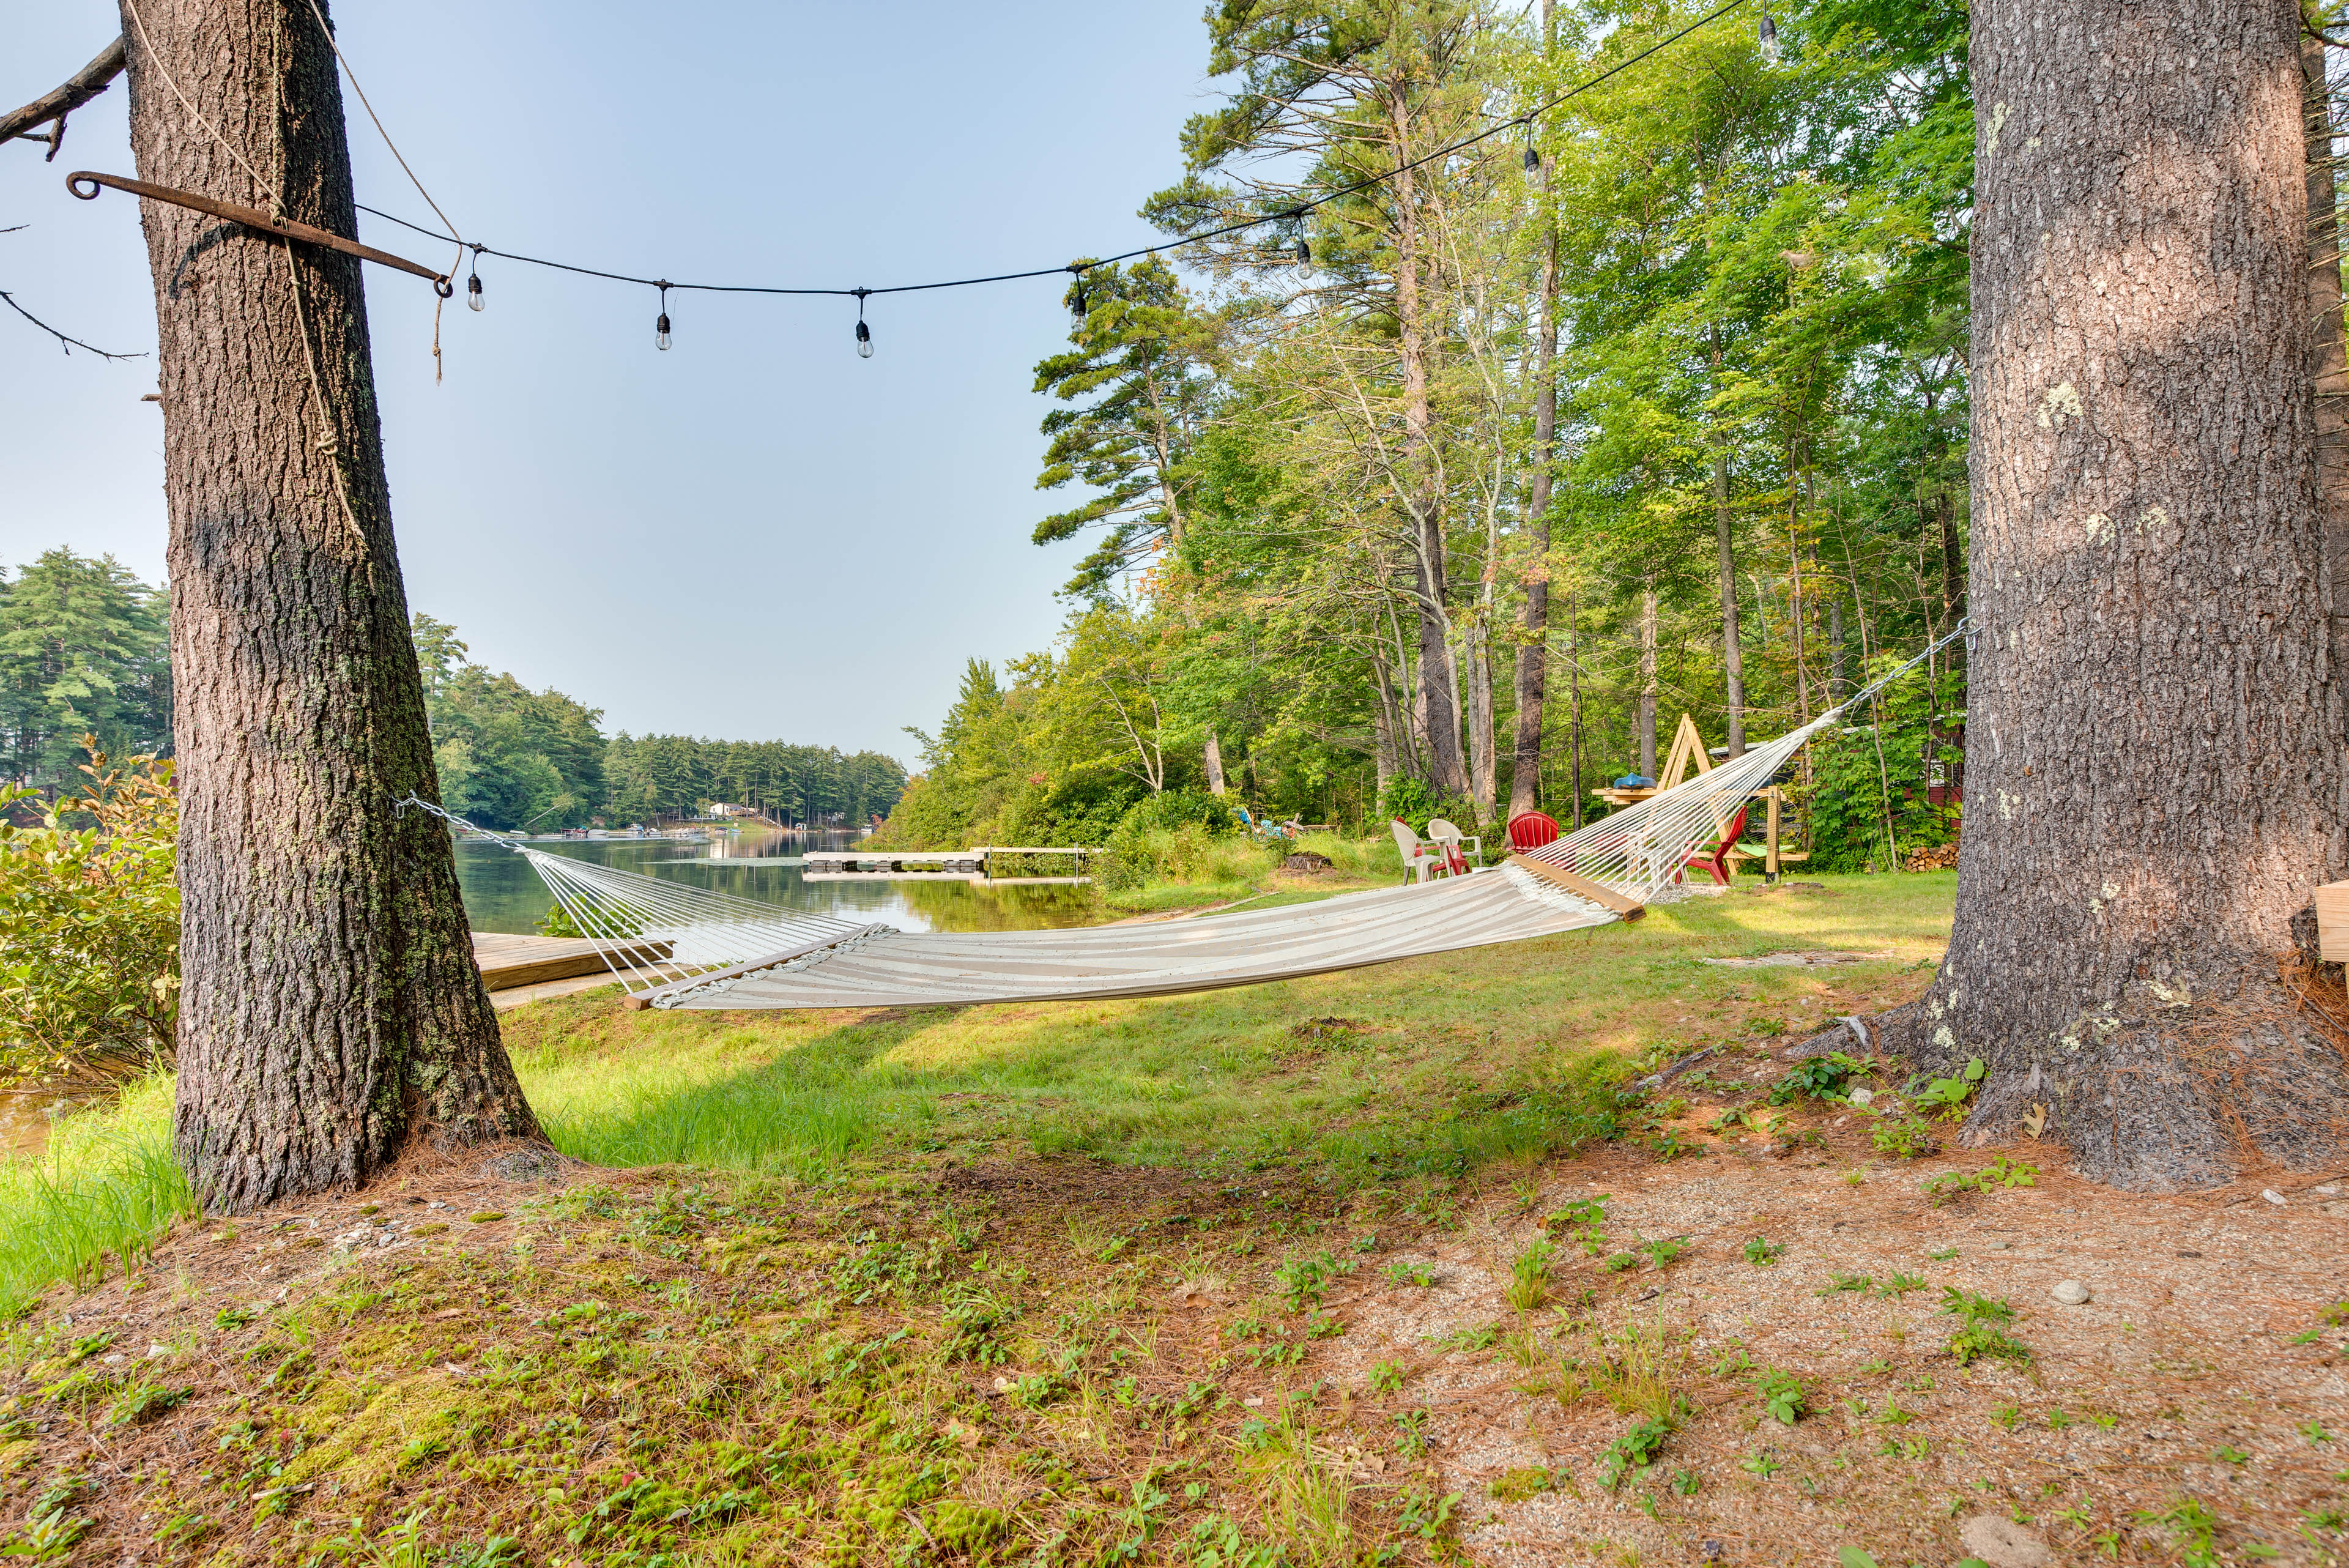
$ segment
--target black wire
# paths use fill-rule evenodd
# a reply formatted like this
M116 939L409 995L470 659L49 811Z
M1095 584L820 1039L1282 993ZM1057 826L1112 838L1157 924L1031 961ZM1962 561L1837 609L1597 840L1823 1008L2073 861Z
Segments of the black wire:
M1161 254L1250 230L1269 223L1300 218L1310 212L1463 151L1514 129L1530 126L1538 117L1751 2L1731 0L1681 29L1521 114L1410 161L1280 210L1177 239L1083 263L927 283L866 288L829 288L678 283L631 275L498 250L424 227L359 202L357 209L434 240L463 245L477 254L638 286L704 292L776 296L856 297L971 286L1070 274Z

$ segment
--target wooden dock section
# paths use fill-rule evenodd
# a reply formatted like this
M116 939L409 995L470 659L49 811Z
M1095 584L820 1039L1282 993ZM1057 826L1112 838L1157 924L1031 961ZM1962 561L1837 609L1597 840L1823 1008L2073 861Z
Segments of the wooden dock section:
M1040 847L983 846L975 848L940 851L809 851L804 858L804 880L954 880L980 885L1044 884L1074 885L1092 880L1082 875L1084 857L1101 851L1082 846ZM1073 857L1075 876L1049 877L996 875L994 861L1032 856Z
M613 951L611 963L607 963L604 948L592 940L474 931L471 935L476 963L488 991L496 992L574 978L610 975L615 963L624 970L668 959L673 944L661 940L640 941Z

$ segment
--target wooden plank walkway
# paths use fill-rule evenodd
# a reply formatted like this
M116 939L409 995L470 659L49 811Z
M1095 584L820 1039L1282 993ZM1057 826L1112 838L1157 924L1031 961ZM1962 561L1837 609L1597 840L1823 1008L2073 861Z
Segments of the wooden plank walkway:
M475 960L487 989L493 992L577 977L609 975L610 968L598 944L586 940L501 933L472 932ZM614 960L624 968L670 957L672 944L653 940L616 950Z

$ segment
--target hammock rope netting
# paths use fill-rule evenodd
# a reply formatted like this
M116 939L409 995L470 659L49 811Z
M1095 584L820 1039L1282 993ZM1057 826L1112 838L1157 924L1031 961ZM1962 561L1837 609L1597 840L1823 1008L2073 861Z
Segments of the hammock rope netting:
M1165 995L1280 980L1599 926L1635 915L1679 882L1697 847L1718 843L1747 802L1809 741L1971 628L1966 622L1903 666L1801 728L1544 846L1469 876L1336 896L1312 903L1155 922L1026 931L916 932L774 905L536 849L513 838L480 829L411 794L410 804L524 857L576 931L595 943L636 1007L746 1010L938 1004Z

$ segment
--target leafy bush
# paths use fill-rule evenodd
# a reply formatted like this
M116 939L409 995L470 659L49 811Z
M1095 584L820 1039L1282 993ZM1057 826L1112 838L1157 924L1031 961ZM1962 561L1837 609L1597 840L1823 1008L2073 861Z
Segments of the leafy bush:
M1126 811L1118 827L1140 831L1199 826L1211 833L1233 832L1239 825L1226 800L1204 791L1185 788L1170 790L1143 797Z
M13 826L5 814L32 797L26 788L0 785L0 1084L40 1079L115 1082L172 1064L178 987L179 896L175 881L177 808L171 763L142 755L118 768L93 749L83 794L57 802L33 828ZM68 826L74 817L88 817L93 826Z
M1237 835L1214 833L1195 822L1173 828L1137 828L1128 822L1111 836L1105 855L1094 862L1091 871L1108 892L1128 891L1152 882L1201 883L1247 883L1268 873L1278 863L1278 852Z

